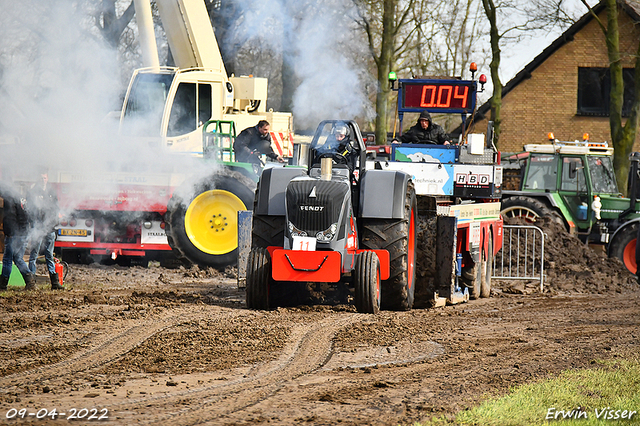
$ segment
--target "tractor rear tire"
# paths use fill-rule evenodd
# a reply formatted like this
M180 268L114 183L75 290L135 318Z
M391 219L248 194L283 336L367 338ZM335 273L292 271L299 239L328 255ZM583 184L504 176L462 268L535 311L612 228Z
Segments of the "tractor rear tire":
M493 271L493 241L491 232L489 232L486 237L488 238L488 248L486 254L482 253L482 257L481 268L482 272L480 294L480 298L486 298L490 297L491 289L491 278Z
M237 262L237 234L238 230L237 211L250 209L253 205L255 182L238 172L231 171L214 175L190 187L192 191L177 191L169 202L167 209L169 216L166 232L169 243L179 259L188 261L203 267L211 267L222 269ZM191 194L182 196L185 192Z
M355 289L355 295L354 300L357 311L361 313L368 313L377 314L380 309L381 291L380 266L378 256L373 251L365 251L358 255L355 266L355 275L354 279Z
M624 233L617 233L614 240L610 243L608 251L609 257L614 257L619 259L632 274L637 274L636 249L638 226L639 226L638 221L627 226L623 229Z
M285 216L274 216L258 215L254 214L252 221L252 234L251 247L265 247L273 246L284 247Z
M410 310L413 306L415 290L415 273L417 241L416 233L417 221L417 201L413 184L409 182L406 189L404 219L361 219L361 249L386 249L390 256L390 277L382 282L381 295L381 309L396 310Z
M247 263L246 292L246 304L249 309L254 309L267 310L271 308L270 300L270 291L272 282L271 273L271 261L268 251L264 248L255 248L250 251Z
M534 223L541 217L547 218L559 224L565 225L563 220L558 213L555 212L543 202L535 198L520 196L514 196L502 200L502 204L501 213L504 218L523 218L526 222Z

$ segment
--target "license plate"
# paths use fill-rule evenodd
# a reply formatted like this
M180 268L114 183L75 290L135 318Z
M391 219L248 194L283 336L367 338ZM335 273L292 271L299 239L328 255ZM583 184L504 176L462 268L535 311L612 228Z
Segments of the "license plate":
M81 229L60 229L59 231L59 235L62 236L87 236L87 230Z

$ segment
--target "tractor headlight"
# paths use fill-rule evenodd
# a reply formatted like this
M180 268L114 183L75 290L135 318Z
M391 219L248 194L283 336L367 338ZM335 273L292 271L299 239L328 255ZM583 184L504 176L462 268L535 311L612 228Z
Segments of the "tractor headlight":
M292 237L305 237L308 235L306 231L304 231L297 229L289 220L288 222L288 226L289 232Z
M322 242L330 242L334 237L338 229L338 224L334 223L327 229L323 231L317 232L316 237L317 241Z

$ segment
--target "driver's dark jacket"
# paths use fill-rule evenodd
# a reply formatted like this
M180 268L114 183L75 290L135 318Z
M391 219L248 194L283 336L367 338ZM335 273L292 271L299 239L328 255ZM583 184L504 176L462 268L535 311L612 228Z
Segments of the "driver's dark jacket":
M402 143L431 143L444 144L444 142L450 140L449 136L442 127L432 122L427 129L423 129L419 122L418 122L407 131L399 138Z
M349 136L347 136L339 142L334 135L330 135L327 139L323 146L317 151L317 155L313 162L318 162L321 154L336 153L342 155L347 161L348 166L353 170L356 163L358 154L351 144L351 140Z
M255 156L254 151L263 154L272 159L276 159L278 156L271 147L271 137L269 132L264 136L261 135L256 125L243 130L236 138L233 146L237 162L251 162L250 159Z

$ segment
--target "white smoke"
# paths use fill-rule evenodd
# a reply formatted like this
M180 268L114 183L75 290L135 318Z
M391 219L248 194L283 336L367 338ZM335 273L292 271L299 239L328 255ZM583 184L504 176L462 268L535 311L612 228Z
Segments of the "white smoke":
M122 193L122 185L148 184L139 186L147 192L179 185L180 179L188 175L204 176L212 172L213 166L187 155L173 155L163 152L158 145L136 144L117 135L118 116L107 118L109 113L121 107L123 88L117 51L103 41L88 10L100 3L69 0L44 1L34 0L0 0L0 85L0 174L5 182L0 182L0 194L26 195L31 183L38 181L42 168L49 170L49 182L54 186L62 181L75 183L65 186L60 198L67 214L88 200L97 206L117 206L126 195L128 209L146 211L153 194L133 195ZM121 6L125 7L130 3L123 0Z
M207 176L215 166L187 155L165 154L157 146L135 145L116 135L118 117L107 118L108 114L121 107L123 91L118 51L105 43L88 11L101 2L69 0L44 1L32 0L0 0L0 142L0 172L5 180L24 182L23 190L38 179L42 167L49 169L49 181L55 186L65 175L78 177L76 186L67 186L67 208L72 209L76 200L79 204L91 197L96 201L118 197L123 176L150 181L158 187L177 186L181 175ZM352 23L348 17L350 4L347 0L307 0L299 2L292 0L237 0L245 12L235 35L236 43L260 39L260 43L287 57L293 64L300 83L294 96L294 119L298 128L314 128L320 120L338 118L370 118L364 75L367 75L365 55L354 55ZM129 209L135 209L136 197L129 197ZM130 2L122 0L117 3L124 9ZM145 206L146 200L141 195L140 206Z
M2 167L13 167L20 175L35 174L38 166L52 167L61 164L96 166L96 159L108 141L103 122L109 110L113 108L119 96L120 83L117 70L116 52L108 48L83 25L85 17L74 1L39 2L35 0L15 2L3 0L0 37L4 41L0 49L0 103L8 108L8 114L2 114L0 121L0 133L18 138L19 143L12 147L10 156L2 155Z
M373 114L366 92L367 76L365 55L353 36L353 4L346 0L235 0L244 13L229 41L237 46L257 40L268 45L276 54L282 55L294 65L296 76L300 83L293 96L293 116L297 128L313 128L323 119L354 119L358 118L371 119Z

